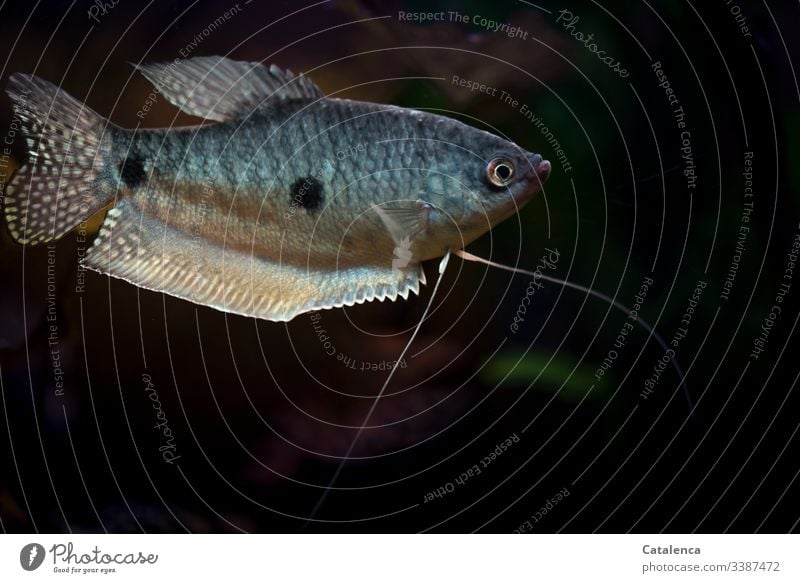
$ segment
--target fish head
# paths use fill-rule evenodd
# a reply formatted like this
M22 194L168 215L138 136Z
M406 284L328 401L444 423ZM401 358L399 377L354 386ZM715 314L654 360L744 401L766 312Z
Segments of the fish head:
M435 163L428 175L426 191L430 197L429 202L438 212L431 212L431 222L436 224L427 232L438 239L435 243L439 248L454 249L460 248L481 236L501 222L517 213L541 190L551 171L551 164L539 154L527 151L511 142L489 133L472 128L458 141L448 148L450 155L439 159L444 163Z

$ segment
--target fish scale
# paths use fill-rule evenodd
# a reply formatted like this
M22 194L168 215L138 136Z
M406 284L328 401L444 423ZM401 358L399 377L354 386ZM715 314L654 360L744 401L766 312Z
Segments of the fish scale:
M440 115L387 105L328 98L308 78L272 67L218 57L199 58L137 67L170 102L189 114L207 119L203 126L128 130L115 126L48 82L29 75L11 75L8 91L17 106L26 109L21 117L36 165L23 164L7 188L5 212L14 239L31 245L59 238L113 201L113 205L84 260L86 267L135 284L228 312L283 322L307 311L353 305L366 301L405 298L425 282L422 262L459 249L515 213L537 193L550 173L550 163L502 138Z

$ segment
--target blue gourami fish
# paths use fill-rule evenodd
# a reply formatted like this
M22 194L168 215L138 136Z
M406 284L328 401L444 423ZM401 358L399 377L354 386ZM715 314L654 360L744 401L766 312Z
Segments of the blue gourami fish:
M5 187L4 211L11 236L20 243L39 244L57 240L99 211L110 206L99 233L82 262L93 270L223 311L282 322L304 312L407 296L425 282L422 262L462 248L516 212L538 192L550 173L550 163L506 140L444 116L393 106L326 97L309 78L258 63L234 61L223 57L202 57L181 61L136 66L167 100L184 112L208 120L199 126L128 130L116 126L51 83L28 74L12 74L7 89L23 127L29 158Z

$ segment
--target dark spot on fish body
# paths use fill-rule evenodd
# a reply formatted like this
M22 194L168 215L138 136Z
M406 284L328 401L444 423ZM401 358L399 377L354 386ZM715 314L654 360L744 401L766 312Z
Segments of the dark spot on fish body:
M119 171L121 180L126 187L133 189L142 184L145 179L144 161L139 156L130 156L119 163Z
M315 178L311 176L299 178L291 185L291 205L294 207L300 207L310 211L318 209L322 204L324 195L322 184Z

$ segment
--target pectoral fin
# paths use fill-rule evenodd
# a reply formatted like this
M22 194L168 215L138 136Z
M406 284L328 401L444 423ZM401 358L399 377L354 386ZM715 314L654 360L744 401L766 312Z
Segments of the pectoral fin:
M402 241L416 238L420 234L428 230L429 217L432 206L427 202L419 200L413 202L409 201L388 203L384 205L373 205L373 209L381 219L396 245L399 245Z

